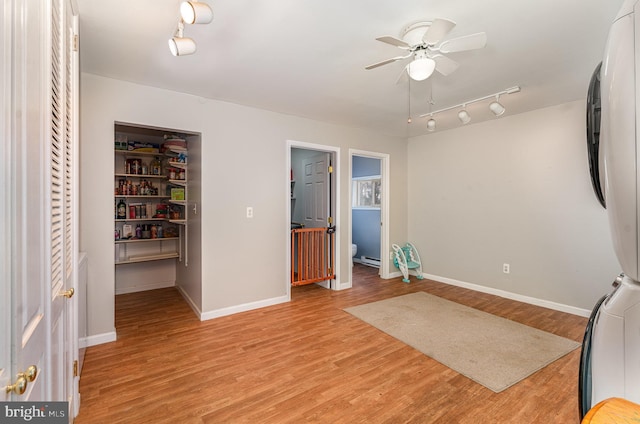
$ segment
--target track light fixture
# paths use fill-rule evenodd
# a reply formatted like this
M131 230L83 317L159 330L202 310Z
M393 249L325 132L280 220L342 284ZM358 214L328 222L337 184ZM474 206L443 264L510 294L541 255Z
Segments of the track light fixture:
M176 32L172 38L168 41L169 45L169 49L174 56L180 56L192 54L196 51L196 45L193 39L185 37L183 33L184 29L184 24L181 19L178 24Z
M190 24L206 24L210 23L213 19L213 13L211 8L208 4L200 2L194 1L186 1L180 4L180 10L181 16L185 23Z
M496 100L491 103L490 102L489 108L493 114L497 117L503 115L506 109L503 105L499 103L499 95L496 95Z
M464 125L468 124L471 120L471 118L467 111L466 110L466 105L463 105L463 109L462 110L458 112L458 117L462 124Z
M436 122L432 115L454 109L462 108L458 113L458 118L463 125L467 124L471 121L471 117L465 108L470 104L483 101L492 98L496 99L488 105L489 109L497 118L505 113L506 109L499 101L500 96L510 94L521 92L520 86L515 86L490 95L467 101L463 103L420 115L421 119L428 116L431 118L427 122L427 130L432 133L436 128Z
M427 129L430 133L431 132L435 131L436 127L436 121L432 118L430 118L427 122Z
M196 45L194 40L184 36L184 23L191 24L207 24L211 22L213 18L213 13L211 7L206 3L195 1L187 1L180 4L180 13L181 17L178 23L177 29L174 35L169 41L169 49L174 56L180 56L193 54L196 50Z

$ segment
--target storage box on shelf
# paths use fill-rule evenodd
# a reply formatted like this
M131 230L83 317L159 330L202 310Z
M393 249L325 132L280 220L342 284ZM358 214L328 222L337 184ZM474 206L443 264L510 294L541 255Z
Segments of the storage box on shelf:
M170 159L167 164L167 194L169 195L170 211L170 222L181 225L187 225L187 206L188 202L187 177L187 161L186 156L183 152L179 157Z

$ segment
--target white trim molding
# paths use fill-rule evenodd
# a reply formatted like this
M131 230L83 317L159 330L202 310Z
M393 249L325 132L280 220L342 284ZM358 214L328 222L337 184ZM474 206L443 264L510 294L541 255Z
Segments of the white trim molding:
M253 302L233 306L214 310L205 312L199 314L200 320L203 321L225 316L232 315L237 313L244 312L261 308L289 302L290 298L288 295L279 297Z
M350 183L354 180L352 169L353 157L355 156L379 159L381 167L380 172L382 191L382 202L380 207L381 219L381 234L380 271L379 276L384 279L392 278L392 273L390 269L390 263L391 257L389 252L390 248L389 240L390 214L390 205L389 201L390 195L390 155L386 153L382 153L353 149L349 149L348 154L349 154L348 177ZM347 223L348 237L348 247L351 248L352 242L352 210L357 208L352 208L353 200L353 195L350 184L348 198L349 210ZM349 287L351 287L352 275L352 271L350 267L348 271L349 277Z
M592 311L546 300L523 295L502 290L479 285L444 277L423 273L424 278L435 281L472 290L479 292L490 294L509 299L518 301L529 304L543 307L583 317L589 317Z
M79 347L82 348L94 346L107 343L112 342L117 340L117 336L115 331L111 332L105 333L84 337L79 339Z

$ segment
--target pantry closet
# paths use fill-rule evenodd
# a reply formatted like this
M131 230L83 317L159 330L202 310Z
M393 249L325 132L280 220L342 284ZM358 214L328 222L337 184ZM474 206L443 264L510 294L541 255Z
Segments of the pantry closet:
M116 122L114 128L114 231L115 295L174 286L180 288L195 281L200 285L200 224L198 208L200 203L200 153L201 134L187 130L151 127L144 125Z

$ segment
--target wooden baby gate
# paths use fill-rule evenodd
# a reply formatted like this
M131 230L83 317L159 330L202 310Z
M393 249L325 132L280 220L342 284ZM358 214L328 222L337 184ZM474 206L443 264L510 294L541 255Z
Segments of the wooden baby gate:
M308 228L292 229L291 240L291 285L296 286L309 284L336 278L333 267L335 251L335 234L332 228Z

